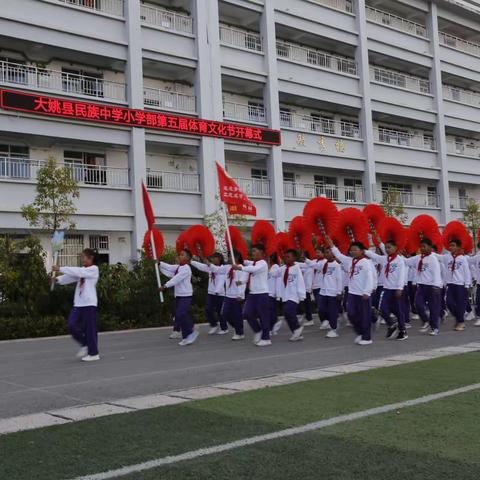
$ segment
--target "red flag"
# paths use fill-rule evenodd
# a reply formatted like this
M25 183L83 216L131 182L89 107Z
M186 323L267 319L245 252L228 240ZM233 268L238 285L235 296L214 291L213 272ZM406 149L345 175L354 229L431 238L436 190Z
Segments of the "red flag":
M227 205L229 214L239 214L256 216L256 208L252 201L248 197L245 193L243 193L237 184L217 162L216 162L220 191L220 199Z
M150 229L154 226L155 222L155 218L153 210L149 196L146 187L142 180L142 192L144 208L146 218L148 226L148 229Z

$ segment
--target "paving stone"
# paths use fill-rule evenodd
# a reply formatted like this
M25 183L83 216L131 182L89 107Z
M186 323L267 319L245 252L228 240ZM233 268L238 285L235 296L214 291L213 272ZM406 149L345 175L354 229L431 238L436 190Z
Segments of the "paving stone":
M186 390L171 392L168 395L172 397L178 397L186 399L198 400L203 399L220 396L228 395L233 393L237 393L235 389L221 388L214 386L211 387L206 387L194 388Z
M118 406L105 403L95 404L57 410L49 412L54 415L58 415L74 421L78 421L110 415L131 412L132 410L128 408Z
M21 431L69 423L69 420L53 416L46 413L40 413L36 414L32 414L4 419L0 419L0 435Z
M129 408L141 410L145 409L154 408L183 403L189 400L187 400L182 398L169 396L164 394L152 394L154 395L149 395L129 398L120 400L113 402L116 405L123 406Z

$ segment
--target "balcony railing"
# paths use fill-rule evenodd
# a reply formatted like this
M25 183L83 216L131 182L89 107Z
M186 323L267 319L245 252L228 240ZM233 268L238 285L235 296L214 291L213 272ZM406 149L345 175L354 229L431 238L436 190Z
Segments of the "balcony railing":
M0 61L0 83L18 86L25 88L44 91L52 91L72 95L80 95L117 101L126 101L126 84L108 81L98 78L41 68L34 66L13 63L4 61Z
M141 20L144 24L153 25L160 28L173 31L190 34L193 34L193 22L190 16L177 13L163 8L151 6L143 5L141 7Z
M439 32L439 40L442 45L461 51L477 56L480 56L480 44L474 43L449 34L443 32Z
M343 137L360 138L360 128L358 124L353 122L340 121L336 121L332 119L313 115L299 115L284 111L280 111L280 123L282 128L290 128L303 131L323 134L334 135Z
M319 67L346 74L355 75L357 74L357 65L355 61L351 59L331 54L323 51L305 47L278 40L277 43L277 57L281 59L285 59L305 64Z
M468 143L459 142L451 141L447 141L447 152L451 154L460 155L475 158L480 158L480 146L477 145L472 141Z
M129 179L128 168L120 168L92 165L87 165L71 163L67 161L63 166L71 172L73 178L81 185L88 185L114 187L129 187ZM0 178L14 180L35 180L39 169L45 165L46 161L26 158L0 157Z
M236 120L244 122L259 123L266 124L266 115L265 108L261 106L255 105L241 104L230 102L224 102L223 105L224 114L224 118L230 120Z
M476 106L480 106L480 93L473 91L460 88L448 85L443 85L443 91L444 99L451 100L470 105Z
M454 210L463 210L467 209L468 201L471 197L464 196L460 197L452 197L451 195L450 200L450 208Z
M433 137L429 135L416 135L394 130L379 128L374 128L374 137L376 142L385 144L429 150L435 150L436 146Z
M353 12L353 9L352 0L313 0L314 2L333 8L351 13Z
M439 195L431 193L420 194L414 193L410 191L390 189L387 189L378 191L381 202L388 202L389 204L402 205L409 207L419 207L440 208L440 199Z
M242 178L234 178L241 190L248 195L255 196L270 196L270 180L266 179Z
M238 29L224 25L220 25L220 39L221 43L233 46L258 52L263 52L262 41L262 37L257 33Z
M147 186L152 189L179 192L192 192L196 193L200 191L199 178L199 174L165 171L159 171L147 169Z
M363 187L340 187L336 185L324 184L309 184L286 181L284 183L284 194L285 198L294 199L309 199L317 197L324 197L336 202L345 203L361 203L365 201L365 191Z
M164 110L168 110L186 112L196 112L196 103L195 96L164 90L145 87L144 90L144 102L146 106L155 107Z
M422 37L427 38L427 30L425 26L408 20L399 16L368 6L366 6L366 13L367 19L379 24L411 34Z
M430 81L420 77L414 76L375 66L370 66L370 79L373 81L408 90L418 92L424 94L430 94Z
M55 0L66 5L70 6L74 6L82 8L96 12L99 12L121 17L123 17L124 13L124 5L123 0Z

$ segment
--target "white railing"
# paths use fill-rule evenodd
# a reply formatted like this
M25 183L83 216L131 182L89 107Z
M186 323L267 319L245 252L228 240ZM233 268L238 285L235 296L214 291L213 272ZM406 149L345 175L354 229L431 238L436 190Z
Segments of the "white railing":
M290 128L303 131L354 138L360 138L360 128L358 123L343 121L337 121L332 119L314 115L299 115L284 111L280 111L280 125L284 128Z
M376 66L370 65L370 79L373 81L405 89L411 91L415 91L424 94L429 94L431 90L429 80L419 77L406 74Z
M196 112L196 103L195 96L175 92L152 88L144 87L144 102L146 106L155 107L166 110L189 112Z
M361 203L365 201L365 191L363 187L340 187L336 185L322 184L309 184L286 181L283 184L285 198L302 199L309 199L317 197L324 197L336 202L347 203Z
M424 194L414 193L410 191L390 189L383 189L378 192L379 197L382 202L387 202L391 204L402 205L409 207L420 207L439 208L440 204L440 200L439 195L427 193Z
M71 172L72 176L79 184L113 187L129 187L129 176L128 168L120 168L91 165L84 165L66 162L62 165ZM21 180L35 180L39 169L46 165L46 161L26 158L0 157L0 178L4 179Z
M450 196L450 208L456 210L463 210L467 209L468 201L471 197L464 196L460 197L454 197Z
M141 5L141 21L146 24L153 25L168 30L185 33L193 34L193 24L192 17L155 6L145 5Z
M355 61L351 59L331 54L323 51L297 45L285 41L277 40L277 58L286 59L304 64L311 65L346 74L355 75L357 74L357 65Z
M266 179L242 178L234 178L240 188L245 194L253 196L270 196L270 180Z
M352 1L354 0L313 0L314 2L333 8L351 13L353 12L353 6Z
M366 6L366 13L367 19L394 29L400 30L407 33L427 38L427 30L425 26L408 20L399 16L368 6Z
M417 135L389 129L381 128L374 128L374 138L376 142L385 144L416 148L427 150L435 150L435 142L432 136L428 135Z
M468 141L467 138L467 143L452 141L447 141L447 153L453 154L476 158L480 158L480 146L476 145L474 140Z
M59 2L69 6L74 6L87 9L96 12L100 12L116 16L123 17L124 13L124 5L123 0L56 0Z
M448 85L443 85L443 94L445 99L454 101L475 106L480 106L480 93L477 92Z
M266 123L266 115L265 108L261 106L255 105L241 104L230 102L223 102L224 117L225 119L256 123Z
M443 32L439 32L439 40L441 44L476 56L480 56L480 44L474 43L449 34Z
M147 187L153 189L180 192L200 192L199 175L197 174L179 172L159 171L147 169Z
M34 66L13 63L4 61L0 61L0 83L5 84L9 84L37 90L52 91L76 95L83 95L91 97L120 101L125 101L126 97L126 84L102 80L98 78L41 68Z
M262 37L257 33L238 29L224 25L220 25L220 41L224 44L259 52L263 52L262 41Z

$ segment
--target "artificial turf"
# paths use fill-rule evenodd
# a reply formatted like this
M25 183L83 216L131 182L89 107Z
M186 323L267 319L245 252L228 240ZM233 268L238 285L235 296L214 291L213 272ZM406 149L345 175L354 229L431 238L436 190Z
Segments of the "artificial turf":
M478 367L480 352L466 354L266 389L182 404L13 434L0 437L0 479L53 480L100 472L175 454L303 424L339 415L448 390L479 382ZM426 479L435 478L461 479L480 478L480 466L470 445L479 442L477 407L480 399L478 392L464 395L401 411L398 415L387 414L329 428L316 432L271 442L154 471L134 474L129 479L221 479L293 478L300 475L302 480L312 478L360 479L367 478L395 480L396 462L404 463L410 477ZM469 449L463 448L462 441L469 441ZM425 474L436 471L435 477Z

